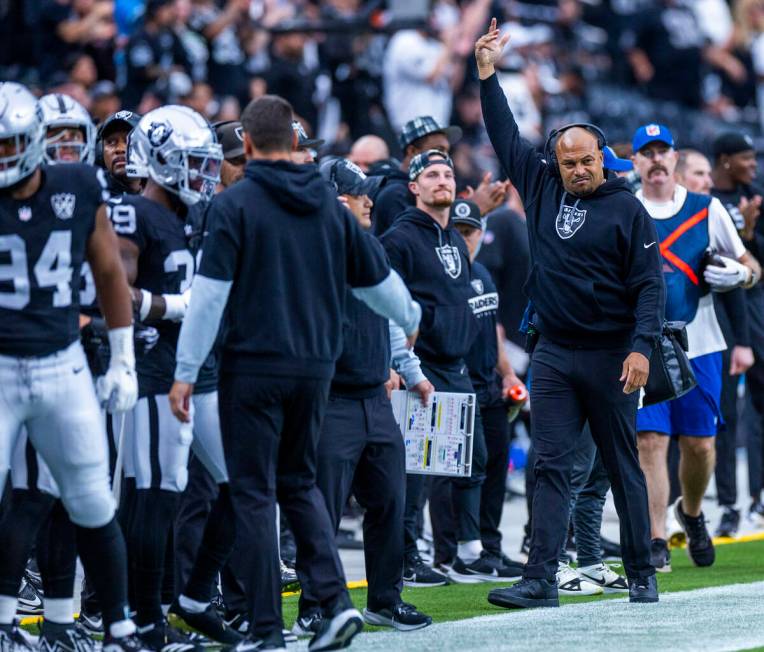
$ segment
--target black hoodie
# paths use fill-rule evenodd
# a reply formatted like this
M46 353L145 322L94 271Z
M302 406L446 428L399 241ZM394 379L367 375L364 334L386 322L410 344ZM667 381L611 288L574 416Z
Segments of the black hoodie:
M415 199L408 189L408 174L400 170L394 170L386 176L386 184L380 191L374 201L374 206L372 210L372 228L375 235L380 236L387 231L402 212L415 205Z
M244 178L216 197L212 202L208 216L209 231L199 273L207 278L233 282L226 309L226 332L220 371L330 379L341 348L342 326L346 286L365 287L377 285L389 275L389 267L382 250L369 234L364 233L350 213L340 203L315 166L299 165L284 161L251 161L246 166Z
M566 192L559 177L528 142L522 139L495 74L481 82L482 109L488 135L506 173L521 195L526 211L532 269L525 290L537 311L537 329L552 341L568 346L588 348L628 348L649 357L660 335L664 312L665 296L658 239L652 219L641 204L630 192L622 179L608 180L592 194L579 198Z
M392 266L402 277L412 296L423 307L419 338L415 345L415 352L425 363L450 365L460 361L468 352L479 329L468 300L474 295L471 285L471 265L465 241L450 222L445 230L426 213L414 207L403 212L381 239Z

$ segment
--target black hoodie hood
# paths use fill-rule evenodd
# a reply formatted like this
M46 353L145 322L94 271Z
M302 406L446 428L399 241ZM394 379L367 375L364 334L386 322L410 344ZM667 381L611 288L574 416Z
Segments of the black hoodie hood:
M253 160L247 163L245 169L245 176L258 182L272 197L279 204L291 213L302 214L313 214L319 209L326 195L326 182L320 174L317 166L309 164L301 165L286 161Z

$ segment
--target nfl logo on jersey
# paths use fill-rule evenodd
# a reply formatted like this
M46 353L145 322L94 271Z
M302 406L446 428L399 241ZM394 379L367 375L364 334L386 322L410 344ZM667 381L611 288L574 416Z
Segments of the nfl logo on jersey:
M72 193L59 193L51 196L51 204L57 218L64 220L70 219L73 217L75 205L75 195Z
M18 216L21 222L28 222L32 216L32 212L31 207L27 206L23 206L18 209Z

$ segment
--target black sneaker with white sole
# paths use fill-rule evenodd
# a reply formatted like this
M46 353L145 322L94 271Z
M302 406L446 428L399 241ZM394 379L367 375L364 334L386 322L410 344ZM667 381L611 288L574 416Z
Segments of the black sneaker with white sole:
M715 558L715 551L713 542L708 532L704 515L702 511L698 517L692 517L683 512L682 505L682 497L677 499L674 508L676 517L685 532L687 536L687 553L693 564L699 567L707 567L713 565Z
M30 615L34 615L43 613L43 599L42 594L26 576L22 578L18 596L18 601L17 612L21 614Z
M0 649L3 652L36 652L36 648L23 632L14 624L8 625L0 626Z
M732 507L724 507L719 525L715 532L715 536L730 538L736 536L740 522L740 511Z
M671 572L671 555L669 550L667 540L656 538L651 540L651 564L657 572L667 573Z
M557 584L544 579L528 579L524 578L511 587L494 589L488 593L488 602L494 605L509 609L548 607L559 607L559 597Z
M291 630L294 635L299 638L307 637L311 637L318 633L323 619L322 614L318 611L312 611L306 614L298 616Z
M405 586L422 588L442 586L448 584L449 580L447 576L429 567L418 554L406 558L404 566L403 577L403 582Z
M91 635L103 635L104 632L103 627L102 613L89 613L81 609L77 623Z
M110 635L106 635L102 642L101 652L154 652L152 648L148 647L136 634L123 637L114 637Z
M77 627L75 623L63 624L54 623L45 619L42 625L40 637L38 645L40 652L93 652L97 649L96 642L87 634L82 629Z
M628 578L629 590L629 601L632 603L655 603L659 601L659 595L656 576L652 575L645 578Z
M325 612L318 631L311 640L308 646L309 652L321 652L329 650L338 650L349 646L352 640L363 628L363 618L360 612L355 608L347 595L341 595L336 601L329 611Z
M138 628L137 633L138 637L146 648L158 652L203 652L204 647L189 640L188 636L161 620L160 622Z
M234 645L240 641L244 636L226 624L212 604L209 604L203 612L195 613L189 611L183 608L177 599L170 608L170 612L185 622L185 624L201 633L212 640L225 645Z
M456 583L503 582L510 581L522 577L522 567L505 567L500 559L483 550L479 558L469 563L465 562L457 556L449 574L449 578Z
M365 623L370 625L391 627L399 631L411 631L424 628L428 626L432 623L432 618L418 611L415 606L404 602L400 602L391 608L377 609L373 611L367 608L363 612L363 616Z
M226 648L226 652L286 652L287 648L283 637L279 630L266 637L260 638L255 638L248 636L240 641L234 646Z

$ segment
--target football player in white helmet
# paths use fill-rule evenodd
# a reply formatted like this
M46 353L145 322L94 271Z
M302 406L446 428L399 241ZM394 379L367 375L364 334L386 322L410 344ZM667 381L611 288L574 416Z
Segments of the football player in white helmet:
M4 261L1 277L7 280L0 294L0 486L4 486L14 445L22 429L50 471L67 514L74 526L80 557L95 586L104 613L105 627L104 651L136 652L142 648L127 610L126 554L122 533L116 521L109 480L107 439L99 408L99 399L115 411L127 411L137 398L129 288L118 255L115 235L106 214L104 178L91 166L78 164L50 166L42 175L44 132L41 105L25 87L13 82L0 83L0 256ZM18 585L41 519L31 519L13 499L0 528L0 650L28 649L28 645L14 629ZM81 265L89 261L103 312L110 330L111 360L97 396L79 339L79 282ZM71 608L61 602L46 607L41 646L45 649L79 649L71 619Z
M143 643L152 649L188 652L195 646L167 624L162 612L161 593L167 542L188 475L188 458L191 447L217 483L221 496L212 510L197 559L186 586L177 587L180 595L170 610L200 632L226 645L235 645L243 637L226 626L210 602L211 587L233 544L233 518L217 408L217 379L215 362L207 365L208 375L193 398L194 423L182 424L173 418L167 396L173 380L177 339L192 289L191 284L198 259L198 246L192 245L190 214L199 209L199 202L211 196L218 182L223 155L212 128L202 116L188 107L168 105L145 114L128 137L126 174L148 179L141 195L125 195L111 203L111 218L118 235L123 262L133 291L134 308L142 322L155 326L161 337L149 354L137 356L140 397L124 435L128 548L138 570L134 579L136 620Z
M45 132L44 159L49 164L60 162L64 163L79 162L93 164L95 157L96 130L90 115L81 104L68 95L53 92L40 98L39 103L42 113L42 121Z

